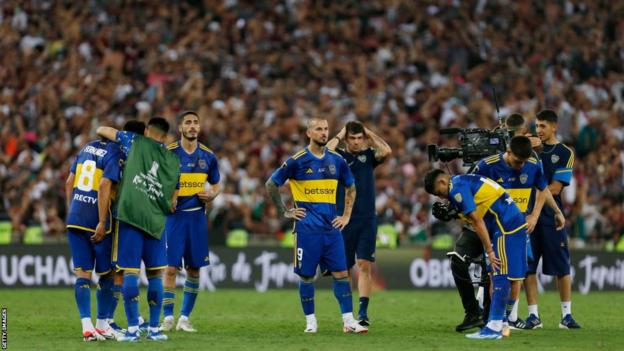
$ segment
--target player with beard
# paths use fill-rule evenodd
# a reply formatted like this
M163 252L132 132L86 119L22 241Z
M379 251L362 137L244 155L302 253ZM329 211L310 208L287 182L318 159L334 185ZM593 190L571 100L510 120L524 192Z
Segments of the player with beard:
M299 293L307 324L304 333L317 333L317 327L314 302L314 279L319 263L330 270L334 279L333 290L342 312L343 328L344 333L366 333L368 329L360 325L353 317L352 295L348 277L344 245L341 232L349 222L356 195L355 181L346 161L337 153L326 148L329 131L327 119L314 118L308 123L307 136L311 139L308 147L296 153L277 169L266 183L266 188L280 215L295 220L295 249L294 272L300 276ZM279 192L279 186L283 185L288 179L295 205L293 209L286 209ZM336 195L339 182L345 187L345 201L343 215L337 216Z
M220 192L218 163L214 154L209 148L198 142L197 138L200 128L200 120L198 114L192 111L185 111L178 115L179 130L182 139L169 145L168 149L177 155L180 160L180 186L176 211L167 218L165 233L167 244L167 265L164 286L164 320L160 330L167 331L172 330L174 323L174 309L176 276L183 266L186 270L186 278L182 306L176 329L188 332L196 332L189 319L197 297L199 286L199 268L209 265L208 231L206 213L206 204L210 203ZM210 183L206 190L206 182Z

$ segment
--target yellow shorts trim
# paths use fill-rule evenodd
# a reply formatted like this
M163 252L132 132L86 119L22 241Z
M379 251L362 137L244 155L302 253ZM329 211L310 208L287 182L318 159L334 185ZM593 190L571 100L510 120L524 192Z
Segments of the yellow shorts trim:
M168 267L166 264L165 266L161 266L157 267L146 268L146 270L155 270L164 269Z

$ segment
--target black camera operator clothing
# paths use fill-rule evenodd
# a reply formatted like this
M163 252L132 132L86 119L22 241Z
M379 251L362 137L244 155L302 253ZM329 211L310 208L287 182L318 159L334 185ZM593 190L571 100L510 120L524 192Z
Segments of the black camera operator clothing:
M480 311L478 303L475 297L473 281L469 271L470 262L482 259L481 272L482 272L480 285L484 287L484 299L483 320L486 320L489 313L489 280L486 271L483 245L475 232L464 225L462 233L455 244L454 251L460 256L464 258L463 260L454 255L450 257L451 263L451 268L456 286L460 295L466 316L478 316Z

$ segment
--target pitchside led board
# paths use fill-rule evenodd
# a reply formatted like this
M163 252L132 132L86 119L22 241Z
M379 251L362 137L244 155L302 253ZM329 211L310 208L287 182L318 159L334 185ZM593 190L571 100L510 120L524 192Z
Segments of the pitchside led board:
M292 270L292 250L284 248L267 249L263 248L248 248L242 249L218 248L210 252L210 266L202 268L200 278L200 289L211 291L223 288L248 288L262 292L272 289L297 288L299 280ZM70 254L67 245L0 245L0 289L11 287L71 287L74 283ZM378 250L374 276L375 288L411 290L422 289L454 289L454 284L449 262L443 251L432 251L424 254L422 249L397 249L395 250ZM574 290L582 294L605 290L624 290L624 256L620 254L577 250L572 252L572 273L574 280ZM555 289L553 277L538 274L541 289ZM331 278L318 278L318 286L331 287ZM180 274L177 285L183 285L184 280ZM144 274L142 278L145 285L146 281Z

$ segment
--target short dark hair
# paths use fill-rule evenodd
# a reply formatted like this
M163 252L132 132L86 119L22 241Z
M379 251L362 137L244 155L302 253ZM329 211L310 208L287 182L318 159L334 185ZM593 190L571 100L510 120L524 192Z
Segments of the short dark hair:
M141 121L135 120L129 120L124 124L123 129L124 131L128 131L136 134L143 135L146 127L145 123Z
M558 117L556 113L552 110L548 109L547 109L540 111L537 115L537 120L546 121L553 123L558 123Z
M167 134L169 130L170 127L168 122L167 121L167 120L162 117L152 117L148 122L147 126L150 127L154 127L160 131L163 133L161 134Z
M351 121L347 123L345 127L346 135L353 134L358 134L360 133L365 134L365 130L363 124L357 121Z
M522 159L527 159L532 156L532 147L531 142L529 138L525 136L515 136L511 139L509 147L512 153L516 156Z
M509 115L506 120L506 125L509 129L514 131L517 130L523 126L525 121L523 116L522 115L517 113L512 113L514 114Z
M179 113L176 118L178 123L179 124L183 122L185 116L190 115L196 116L199 120L199 115L194 111L190 110L186 110Z
M434 194L435 186L435 182L437 181L438 177L446 173L443 170L439 169L432 169L426 173L424 180L424 185L426 192L430 194Z

